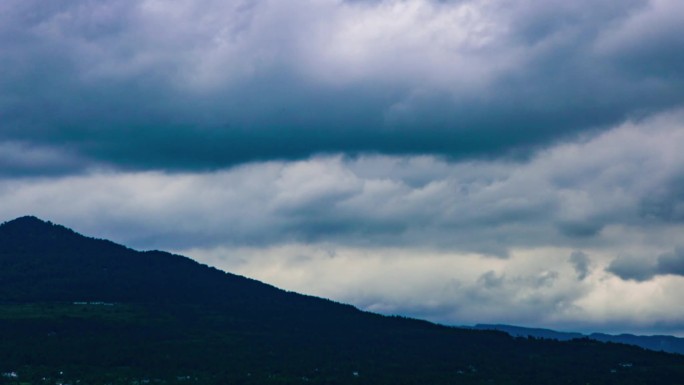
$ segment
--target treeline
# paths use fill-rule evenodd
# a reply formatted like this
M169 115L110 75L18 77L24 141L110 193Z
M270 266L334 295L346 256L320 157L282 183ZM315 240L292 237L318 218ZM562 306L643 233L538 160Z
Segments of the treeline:
M368 314L364 322L338 322L318 323L301 320L301 327L292 327L291 322L248 322L239 314L231 314L229 309L192 305L160 306L116 306L117 311L96 305L84 312L81 306L66 303L43 305L51 309L42 317L34 304L22 317L0 318L0 372L16 371L22 382L39 383L44 378L57 379L56 373L64 372L63 378L89 384L103 384L121 381L159 380L165 383L240 384L506 384L643 384L647 383L676 384L684 377L684 360L679 356L652 352L625 345L602 343L590 340L576 340L564 343L538 339L515 339L501 333L446 328L399 318L387 318ZM3 378L4 383L18 383L18 380Z

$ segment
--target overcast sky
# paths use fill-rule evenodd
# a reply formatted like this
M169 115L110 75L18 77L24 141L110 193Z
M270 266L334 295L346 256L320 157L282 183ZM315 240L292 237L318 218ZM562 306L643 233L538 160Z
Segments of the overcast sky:
M291 290L328 297L381 313L414 316L448 324L506 323L566 330L684 334L684 176L684 2L673 0L207 0L182 1L128 0L3 0L0 11L0 222L29 214L140 249L163 249Z

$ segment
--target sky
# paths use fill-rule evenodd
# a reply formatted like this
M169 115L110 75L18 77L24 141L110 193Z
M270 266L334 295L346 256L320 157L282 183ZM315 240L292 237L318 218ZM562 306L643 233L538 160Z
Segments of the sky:
M28 214L136 248L166 250L289 290L326 297L380 313L406 315L452 325L502 323L567 330L684 335L684 178L684 2L673 0L277 0L53 0L3 0L0 11L0 222Z

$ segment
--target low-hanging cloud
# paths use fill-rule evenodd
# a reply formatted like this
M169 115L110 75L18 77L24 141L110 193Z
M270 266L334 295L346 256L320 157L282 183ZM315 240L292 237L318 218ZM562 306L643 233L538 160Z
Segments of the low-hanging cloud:
M655 259L631 256L621 256L612 261L607 270L612 273L625 280L644 281L652 279L659 275L669 275L684 276L684 247L677 246L673 250L661 254Z
M589 256L585 253L581 251L573 251L569 258L570 262L573 266L577 274L578 280L583 280L590 274L591 264Z
M28 177L37 176L60 175L74 173L79 173L82 169L84 160L73 154L67 149L60 149L53 147L41 147L19 142L0 142L0 179L11 177Z
M363 157L327 156L292 162L273 161L202 173L128 172L97 170L72 176L44 178L5 178L0 191L4 204L0 213L6 219L32 212L70 226L85 222L92 229L108 229L105 235L140 248L212 247L219 244L248 245L268 245L295 242L328 242L374 246L421 245L505 257L511 247L562 246L579 250L629 242L628 232L662 235L648 242L654 245L669 237L668 229L678 229L681 223L643 210L655 191L684 173L682 113L675 111L641 123L627 123L588 141L559 145L542 152L527 162L513 163L504 160L451 162L431 156L409 157L367 156ZM591 228L592 232L568 231L569 223ZM579 256L572 257L580 276L586 267Z
M677 247L671 252L665 253L659 256L658 261L658 274L668 274L684 276L684 247Z
M30 213L92 235L144 249L157 248L184 253L206 263L263 280L286 288L346 301L370 310L417 316L448 323L509 322L566 328L581 326L586 330L684 332L676 296L682 287L682 254L677 244L683 224L671 216L653 214L653 191L662 191L657 201L676 202L676 182L684 172L682 111L672 111L649 119L626 123L598 135L549 147L525 161L513 162L504 159L452 161L433 156L319 156L296 161L257 162L210 172L123 171L114 169L93 169L73 175L4 175L0 187L0 218L9 219ZM582 223L597 230L590 233L566 232L566 223ZM50 159L35 155L36 164L48 164ZM630 307L622 298L629 293Z
M82 166L175 170L214 169L256 160L301 159L320 153L440 154L456 159L526 154L528 150L589 130L599 129L681 105L684 98L681 54L684 44L677 31L684 15L680 2L663 0L597 1L444 1L422 0L347 1L208 0L165 3L155 1L40 1L7 0L0 11L0 59L4 66L0 78L0 140L44 148L67 149L82 160ZM599 229L572 222L558 225L569 233L592 235Z

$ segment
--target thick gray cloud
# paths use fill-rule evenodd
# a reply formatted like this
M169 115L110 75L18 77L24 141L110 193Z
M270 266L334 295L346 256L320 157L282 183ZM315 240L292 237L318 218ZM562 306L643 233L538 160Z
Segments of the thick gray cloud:
M3 181L5 206L0 212L6 219L33 211L57 222L76 226L87 218L87 227L108 229L105 235L137 247L186 248L225 245L273 245L291 242L306 243L328 242L360 246L422 246L507 257L511 248L555 246L578 250L630 243L629 232L643 234L633 241L672 249L669 230L681 227L681 222L645 213L643 202L649 200L658 189L669 191L668 182L684 172L682 111L676 111L636 124L628 123L587 141L563 144L545 150L526 162L488 161L449 162L435 157L337 156L317 157L299 161L255 163L213 172L191 173L95 171L62 178L29 178ZM55 204L40 206L49 196ZM579 275L582 270L580 260L575 260Z
M684 174L679 173L672 176L654 189L648 196L644 198L640 204L642 215L646 218L656 220L662 220L676 222L680 222L684 221Z
M622 256L612 261L606 270L626 280L644 281L652 278L658 273L657 265L642 256Z
M154 169L216 168L254 160L305 158L316 153L440 154L451 157L520 155L549 142L681 105L684 100L682 56L684 42L677 31L684 14L680 1L598 1L433 1L429 0L341 1L210 0L163 3L156 1L42 1L7 0L0 7L0 59L4 65L0 77L0 140L59 151L67 147L86 169L92 165ZM557 224L566 233L591 236L600 230L577 221Z
M53 147L39 147L25 143L9 142L0 142L0 178L43 175L58 175L77 172L83 168L83 160L73 154L67 149L61 149Z
M684 172L684 113L679 110L618 126L601 134L549 147L525 161L511 162L505 159L450 161L434 156L319 156L296 161L257 162L211 172L124 171L113 169L94 169L75 175L5 177L0 186L0 216L3 220L26 214L34 214L94 236L111 239L138 248L158 248L186 254L208 264L294 290L329 297L375 311L424 317L444 323L508 322L566 329L684 333L683 312L678 295L684 288L680 239L684 224L668 215L655 215L647 202L676 202L676 182ZM596 229L590 232L567 231L568 222ZM37 165L51 163L50 158L41 158L42 149L35 148Z
M573 251L570 257L570 262L576 270L577 276L579 280L583 280L587 277L590 272L590 259L588 255L583 252L579 251Z
M670 274L684 276L684 247L676 247L673 252L670 252L660 255L658 259L658 274Z
M675 247L673 251L663 253L653 260L631 256L625 256L617 258L611 262L607 270L623 279L629 280L642 281L650 280L659 275L673 275L684 276L684 247Z

